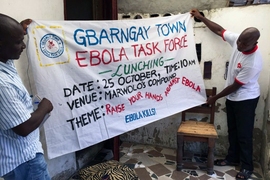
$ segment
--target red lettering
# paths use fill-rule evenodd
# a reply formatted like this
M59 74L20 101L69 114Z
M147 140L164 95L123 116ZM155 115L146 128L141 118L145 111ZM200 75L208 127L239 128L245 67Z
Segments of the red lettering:
M91 50L93 51L90 51L90 65L92 66L99 65L101 62L101 60L99 56L100 56L100 55L99 51L95 50ZM93 61L95 58L97 61L95 64Z
M134 57L140 57L141 55L148 56L154 54L158 53L157 52L161 53L162 52L158 47L159 43L157 42L151 42L153 43L139 44L135 44L130 46L133 47L134 55Z
M110 53L107 49L106 49L102 51L102 60L103 64L107 65L105 64L111 64L109 63L115 60L114 55L114 51L112 47L111 51ZM106 63L105 60L108 60ZM106 55L107 53L107 57L106 59ZM118 61L120 60L116 60L116 62ZM91 61L91 58L90 59Z
M137 53L136 48L138 45L139 44L130 45L133 47L134 54L134 57L137 57Z
M167 96L168 95L170 91L172 86L180 82L179 81L180 78L176 77L172 79L169 84L165 91L165 96Z
M88 52L86 51L77 51L76 54L76 58L75 59L80 67L86 67L87 65L88 64L83 64L83 66L80 62L80 61L85 60L86 60L86 57L79 57L79 54L83 53L81 54L84 54Z
M160 94L161 95L154 94L150 92L146 92L145 94L145 98L154 100L158 101L162 101L163 99L162 95Z
M119 113L125 110L125 105L123 104L119 104L115 106L111 106L110 104L107 104L105 105L106 109L106 113L109 114L113 115L115 113Z
M157 50L160 54L161 52L161 50L157 47L159 43L157 41L156 43L152 42L152 45L154 54L156 54L156 52Z
M114 62L118 62L123 60L124 57L127 61L128 59L124 47L122 47L119 51L119 53L117 54L114 49L115 48L100 50L102 51L97 50L93 50L89 51L89 53L86 51L77 51L76 53L76 57L75 59L80 67L95 66L102 64L106 65ZM84 61L88 63L83 64L82 65L80 61ZM83 53L82 57L78 56ZM87 52L89 56L85 56Z
M173 39L165 39L164 41L165 49L165 53L167 50L171 51L180 50L178 49L184 48L188 46L187 43L186 36L188 35L185 35L180 38L176 37Z
M138 49L139 53L138 51L138 57L140 57L141 52L145 54L143 55L146 56L146 53L142 44L141 43L139 50Z
M147 51L148 49L147 55L152 55L153 51L152 50L151 43L147 43L146 46ZM146 57L146 54L145 55Z
M182 80L182 84L191 88L195 90L195 91L199 91L200 92L201 91L200 86L196 86L194 82L191 81L185 77L183 77Z
M141 99L142 98L144 97L142 96L141 92L138 92L136 95L132 96L129 98L128 99L131 105L136 102L136 101Z

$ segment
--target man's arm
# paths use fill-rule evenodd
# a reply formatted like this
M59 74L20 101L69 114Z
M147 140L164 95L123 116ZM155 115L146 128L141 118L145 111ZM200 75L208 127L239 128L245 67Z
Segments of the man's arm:
M212 21L211 21L205 17L201 15L199 11L196 9L192 9L190 12L190 15L191 13L192 17L195 17L200 20L213 32L218 35L222 37L223 30L224 31L226 30L221 26L217 24Z
M236 81L235 80L233 84L228 86L219 93L216 95L212 97L209 97L208 101L207 99L207 104L210 104L214 102L218 99L222 97L226 96L238 90L242 85L243 84L241 84Z
M39 104L37 110L32 113L30 118L28 120L21 124L13 128L12 130L17 134L24 137L31 133L32 132L39 127L39 126L42 122L46 114L52 111L53 107L51 103L48 99L44 98L43 98L41 102Z
M225 30L223 27L216 23L212 21L201 15L199 11L196 9L192 9L190 12L190 15L191 13L192 17L195 17L200 20L214 33L222 37L223 34L222 34ZM218 99L222 97L226 96L238 90L242 85L236 81L234 81L234 83L232 85L228 86L219 93L216 95L212 97L209 97L209 99L207 101L208 104L210 104L214 102Z

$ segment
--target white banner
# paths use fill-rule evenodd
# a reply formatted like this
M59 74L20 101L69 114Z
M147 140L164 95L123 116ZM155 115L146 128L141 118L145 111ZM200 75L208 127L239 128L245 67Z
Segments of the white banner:
M95 21L35 21L29 26L28 33L29 37L28 48L28 56L32 65L37 90L39 97L45 97L52 101L54 109L44 126L49 159L82 149L105 140L179 112L188 108L201 104L206 101L204 84L196 54L193 30L193 23L189 13L167 17L133 20Z

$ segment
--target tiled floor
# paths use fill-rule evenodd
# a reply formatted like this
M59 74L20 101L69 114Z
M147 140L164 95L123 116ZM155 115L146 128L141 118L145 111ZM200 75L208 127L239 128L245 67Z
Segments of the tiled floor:
M228 180L234 180L236 175L239 170L239 166L224 166L222 167L218 166L214 166L215 174L211 176L207 175L204 167L199 167L195 165L194 161L203 161L206 159L201 157L192 156L188 158L184 165L184 169L181 171L176 171L176 153L175 149L171 149L165 148L155 147L147 145L135 144L125 142L121 144L120 155L120 162L125 164L134 169L140 180L204 180L215 180L219 179ZM262 173L261 169L259 164L255 162L254 167L255 165L254 173L250 179L263 180Z

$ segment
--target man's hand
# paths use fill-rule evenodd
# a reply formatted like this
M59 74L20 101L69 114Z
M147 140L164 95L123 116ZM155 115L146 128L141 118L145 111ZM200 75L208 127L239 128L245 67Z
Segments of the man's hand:
M200 13L198 9L192 9L190 12L191 16L197 18L199 20L201 20L203 17L201 13Z
M40 103L39 102L38 108L40 108L46 112L48 113L52 111L53 109L53 105L52 104L48 99L44 98L43 98Z
M32 22L32 19L26 19L20 22L20 23L22 26L24 31L24 35L28 34L27 33L27 29L28 25Z
M217 100L215 96L210 96L207 100L206 104L207 102L207 104L211 104L215 102Z

